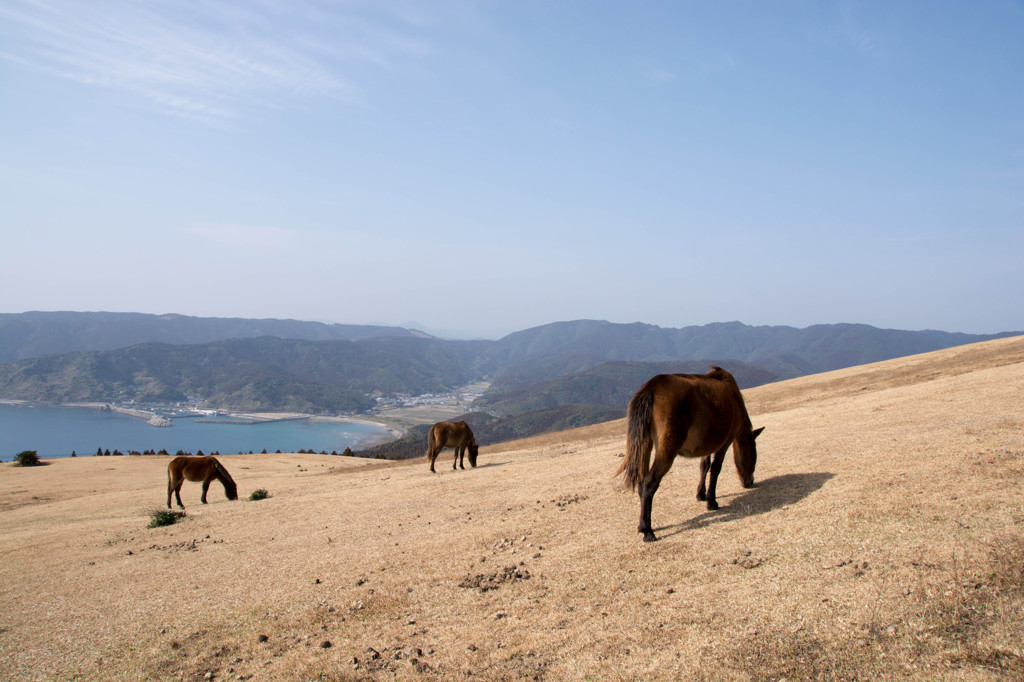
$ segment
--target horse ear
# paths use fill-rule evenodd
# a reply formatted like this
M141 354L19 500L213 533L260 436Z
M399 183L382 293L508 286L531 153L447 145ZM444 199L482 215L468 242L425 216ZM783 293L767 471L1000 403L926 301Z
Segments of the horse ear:
M766 427L762 427L757 429L752 432L752 438L756 439L764 429Z

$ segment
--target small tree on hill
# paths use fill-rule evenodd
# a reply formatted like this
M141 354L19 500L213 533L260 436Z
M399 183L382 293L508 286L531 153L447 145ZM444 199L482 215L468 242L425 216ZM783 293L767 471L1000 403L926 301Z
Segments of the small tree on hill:
M33 466L38 466L42 464L38 457L37 451L26 450L19 453L16 457L15 461L18 466L26 467Z

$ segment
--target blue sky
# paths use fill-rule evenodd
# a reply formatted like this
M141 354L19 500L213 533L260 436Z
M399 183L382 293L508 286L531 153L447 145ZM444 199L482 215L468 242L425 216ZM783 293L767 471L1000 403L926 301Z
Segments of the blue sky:
M733 320L761 326L857 322L881 327L982 333L1024 329L1024 0L869 2L785 0L774 2L373 1L267 0L237 2L5 0L0 10L0 311L94 310L418 325L445 334L491 338L553 321L587 318L675 327Z

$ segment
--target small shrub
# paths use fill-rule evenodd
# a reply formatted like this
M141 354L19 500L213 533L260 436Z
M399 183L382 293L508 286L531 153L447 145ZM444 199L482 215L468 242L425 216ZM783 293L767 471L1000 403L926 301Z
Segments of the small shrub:
M176 511L170 510L158 509L151 512L151 521L147 528L155 528L165 526L173 525L180 519L186 516L185 511Z
M18 466L26 467L33 466L40 466L42 463L38 456L37 451L26 450L21 452L16 456L15 461Z
M250 501L256 501L265 499L271 496L268 491L264 489L257 489L252 492L249 498Z

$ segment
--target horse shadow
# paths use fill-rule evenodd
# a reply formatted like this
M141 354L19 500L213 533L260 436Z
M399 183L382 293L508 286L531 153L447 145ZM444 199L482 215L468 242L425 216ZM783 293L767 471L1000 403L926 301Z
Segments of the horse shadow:
M798 503L823 487L835 474L824 472L814 473L790 474L772 477L760 482L753 488L731 496L718 496L720 503L725 498L730 498L728 505L722 505L718 510L710 511L678 524L674 524L655 529L660 539L681 533L707 527L713 524L723 523L758 515Z

